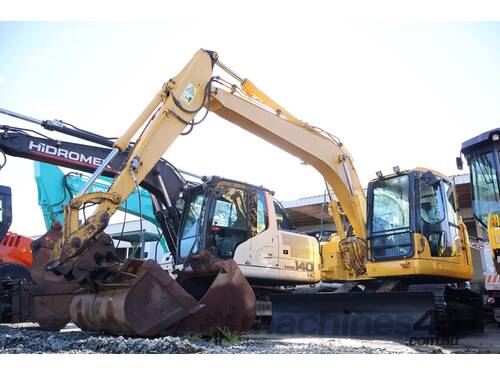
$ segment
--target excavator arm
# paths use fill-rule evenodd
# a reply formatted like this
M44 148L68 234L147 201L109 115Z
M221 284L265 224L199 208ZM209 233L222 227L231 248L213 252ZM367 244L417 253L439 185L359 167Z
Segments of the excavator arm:
M126 132L115 142L113 149L80 192L65 209L65 220L62 239L55 245L49 269L64 275L69 279L74 278L75 262L81 261L79 255L86 253L89 247L108 224L110 218L127 198L136 186L138 186L171 144L183 131L202 107L210 92L212 70L216 54L200 50L179 74L165 83L160 90ZM121 172L114 180L108 192L96 192L85 194L94 181L117 155L127 149L132 139L142 128L142 132L136 141ZM97 264L90 262L91 256L79 264L79 280L89 279L89 275ZM87 204L98 204L95 212L83 225L79 227L79 211Z
M114 181L108 192L85 194L86 188L66 207L63 239L55 246L50 267L54 271L65 275L70 279L74 277L75 263L79 261L79 255L87 252L90 244L105 228L111 216L140 182L154 164L187 126L193 126L194 116L203 106L225 119L279 147L316 168L324 177L333 190L356 236L365 239L366 199L350 155L338 139L332 135L297 119L259 90L250 81L242 79L219 61L216 53L200 49L181 73L164 84L162 89L125 133L115 144L113 149L101 166L101 171L118 154L127 148L129 143L138 132L143 129L119 175ZM78 227L78 213L83 206L90 203L98 204L94 214L83 226ZM215 63L239 82L232 84L219 77L212 77L212 70ZM332 215L338 226L341 238L347 236L337 212ZM89 182L93 182L100 172L99 168ZM332 203L332 210L339 210ZM93 272L91 266L86 272ZM77 267L82 271L82 264Z

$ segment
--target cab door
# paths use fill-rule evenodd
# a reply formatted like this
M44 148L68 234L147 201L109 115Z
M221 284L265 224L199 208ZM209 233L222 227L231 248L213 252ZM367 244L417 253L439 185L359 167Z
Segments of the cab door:
M461 259L459 256L461 248L458 223L454 205L453 188L451 183L441 180L434 183L427 183L421 179L420 182L420 217L422 224L423 232L429 244L430 254L432 258L446 262L457 263L461 263Z
M260 272L265 273L272 269L278 269L278 241L276 220L273 220L274 215L272 209L272 198L268 192L264 190L256 189L253 194L252 225L251 251L248 258L248 264L256 267L260 267Z
M216 185L210 204L206 237L206 247L215 249L216 255L223 259L229 259L234 258L237 253L248 253L250 249L251 230L249 217L250 209L250 204L249 193L244 185L239 184L228 181L222 181Z

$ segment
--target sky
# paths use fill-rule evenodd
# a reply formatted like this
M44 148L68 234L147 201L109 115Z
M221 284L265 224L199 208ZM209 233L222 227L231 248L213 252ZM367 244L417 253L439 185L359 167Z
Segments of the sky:
M478 22L391 22L358 20L344 22L333 20L328 13L315 8L306 13L294 7L285 14L269 5L267 11L221 8L213 18L187 12L184 17L169 17L163 22L0 22L0 107L41 119L60 119L105 136L120 136L167 79L178 73L200 47L217 51L222 62L253 82L271 97L296 116L338 136L354 157L355 166L364 186L379 170L388 174L396 164L405 169L421 166L439 170L449 175L459 173L454 163L462 142L482 132L500 126L500 23ZM324 179L314 170L290 155L210 113L206 120L188 136L177 139L164 156L177 167L201 175L218 175L264 186L276 192L277 199L288 200L320 194L324 191ZM38 207L32 161L8 157L6 167L0 171L0 184L12 186L13 192L14 220L11 229L28 236L45 232L41 211ZM37 126L0 116L0 124Z

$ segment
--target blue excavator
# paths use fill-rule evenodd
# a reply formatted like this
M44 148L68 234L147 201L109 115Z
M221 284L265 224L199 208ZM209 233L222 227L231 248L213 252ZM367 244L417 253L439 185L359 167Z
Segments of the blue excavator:
M75 171L70 171L66 173L56 165L34 161L34 175L37 187L38 197L38 203L42 211L46 229L50 230L56 223L64 223L64 207L76 195L89 179L88 175ZM169 249L161 233L161 227L154 213L153 203L149 192L139 187L134 190L119 210L125 213L124 222L127 218L127 214L134 215L150 223L156 228L153 233L143 230L143 235L128 236L124 235L125 223L121 227L121 233L113 237L121 241L124 240L141 249L140 255L144 256L145 243L141 242L154 242L154 256L150 253L148 257L159 262L169 256ZM109 177L102 176L92 184L90 191L107 191L112 181Z

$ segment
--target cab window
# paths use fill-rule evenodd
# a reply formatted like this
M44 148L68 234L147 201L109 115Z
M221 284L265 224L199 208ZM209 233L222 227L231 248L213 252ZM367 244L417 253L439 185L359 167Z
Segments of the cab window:
M420 196L421 217L423 222L427 224L427 238L429 242L431 256L436 257L448 257L452 256L453 248L453 241L457 234L457 224L456 216L454 212L454 204L453 189L450 183L443 181L430 185L422 181L420 188L421 198Z
M470 162L471 170L471 175L473 195L473 206L475 215L486 228L488 219L488 213L500 213L500 196L497 177L495 154L491 151L475 155Z
M199 229L202 225L203 217L202 213L204 200L204 193L200 192L194 196L187 206L187 214L180 238L180 254L181 258L187 257L190 253L194 253L198 252L198 245Z
M408 175L403 175L377 181L373 185L373 203L372 228L373 233L393 232L399 230L409 228L410 224L409 181Z
M442 193L441 184L429 185L425 183L421 183L421 194L420 196L421 216L424 221L430 224L435 224L439 223L444 220L445 216L445 212L443 198Z
M447 251L442 252L440 256L453 256L453 246L455 243L455 239L459 237L459 230L457 216L455 210L455 204L453 186L451 183L445 183L445 198L447 213L449 227L449 231L450 237L447 244ZM455 250L458 251L458 249Z
M257 204L257 233L260 233L264 231L268 228L268 212L266 198L265 192L261 191L258 193Z
M278 229L283 230L287 230L292 231L295 229L293 225L290 221L289 218L281 204L278 201L274 200L274 205L276 216Z
M446 201L448 216L450 224L452 224L456 226L458 225L457 220L457 216L455 210L455 201L453 187L451 183L446 183L445 187L446 193Z
M245 190L230 186L221 186L217 188L215 196L215 202L210 231L213 239L213 244L216 250L218 256L224 259L232 258L238 245L250 238L250 227L248 217L248 204L247 193Z
M219 192L216 202L212 223L213 226L222 227L229 227L237 229L247 229L246 210L247 212L246 203L246 191L229 187L223 187Z

